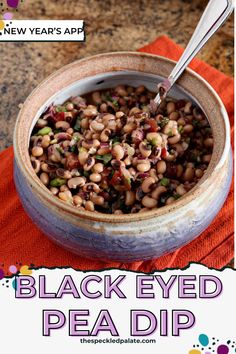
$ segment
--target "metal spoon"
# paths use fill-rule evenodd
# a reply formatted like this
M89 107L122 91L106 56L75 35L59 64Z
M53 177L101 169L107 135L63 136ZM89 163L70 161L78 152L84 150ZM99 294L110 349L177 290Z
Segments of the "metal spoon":
M156 110L170 89L177 80L182 73L190 62L213 34L220 28L232 12L234 8L234 0L210 0L195 30L185 50L177 63L168 78L166 79L158 85L158 93L154 99L151 103L151 108L154 112Z

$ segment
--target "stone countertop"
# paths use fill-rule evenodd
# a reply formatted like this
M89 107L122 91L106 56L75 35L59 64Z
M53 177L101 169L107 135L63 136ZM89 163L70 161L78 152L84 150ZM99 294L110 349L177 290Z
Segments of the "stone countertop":
M122 4L115 0L72 0L68 1L62 0L26 0L21 3L18 11L14 15L14 19L84 19L86 23L86 43L65 43L61 42L55 43L0 43L0 56L1 60L0 75L0 92L1 96L0 115L0 151L11 145L14 126L18 111L18 105L23 102L33 89L46 77L54 71L66 64L83 57L103 52L125 50L135 50L151 42L159 35L165 34L184 47L189 39L207 2L203 0L196 0L192 1L182 0L123 0ZM230 76L233 76L233 15L202 50L198 57Z

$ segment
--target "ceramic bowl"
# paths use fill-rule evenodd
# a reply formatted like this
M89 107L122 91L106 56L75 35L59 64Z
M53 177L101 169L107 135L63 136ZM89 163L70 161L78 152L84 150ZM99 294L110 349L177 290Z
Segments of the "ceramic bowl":
M14 136L14 153L15 157L14 174L15 184L24 208L33 221L50 239L66 249L85 257L126 262L152 259L175 250L191 241L206 229L220 210L228 194L232 175L232 161L230 145L230 133L228 116L220 99L208 83L190 69L186 70L170 94L176 98L188 98L200 106L207 116L213 130L214 146L212 158L208 168L203 177L191 191L172 204L149 212L125 215L110 215L78 210L54 197L40 181L31 165L28 150L30 136L34 125L43 111L52 103L60 104L72 95L80 95L96 90L114 87L119 84L126 84L136 86L143 84L150 90L155 91L157 83L171 72L175 62L162 57L142 53L126 52L119 52L99 55L80 60L63 67L41 83L28 97L20 111L16 124Z

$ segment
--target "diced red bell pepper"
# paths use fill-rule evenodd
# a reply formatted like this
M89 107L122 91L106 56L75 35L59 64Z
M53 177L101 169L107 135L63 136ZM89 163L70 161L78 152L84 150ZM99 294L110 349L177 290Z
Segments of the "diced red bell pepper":
M158 128L158 126L156 120L151 118L151 119L148 120L148 125L150 125L150 127L149 131L152 132L157 132Z

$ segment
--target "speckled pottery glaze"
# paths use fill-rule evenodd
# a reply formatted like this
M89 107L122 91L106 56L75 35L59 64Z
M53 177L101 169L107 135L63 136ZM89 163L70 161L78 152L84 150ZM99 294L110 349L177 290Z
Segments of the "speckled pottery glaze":
M127 84L135 86L143 84L150 90L155 91L157 83L171 72L175 62L162 57L142 53L124 52L118 52L99 55L77 61L60 69L40 84L27 99L20 111L16 124L14 135L14 152L15 156L14 173L15 184L24 208L33 221L50 239L66 249L85 257L126 262L137 260L146 260L158 257L166 253L173 251L196 238L210 224L221 208L228 194L232 176L232 160L230 146L230 133L228 117L225 109L220 99L210 85L198 75L189 69L185 72L169 95L178 98L183 97L191 99L202 108L209 120L213 131L214 145L212 159L206 172L202 178L193 189L181 198L170 205L144 213L125 215L110 215L78 210L73 206L67 204L54 197L40 181L32 168L28 152L29 139L34 125L40 115L50 103L61 103L71 96L79 95L96 90L113 87L119 84Z

